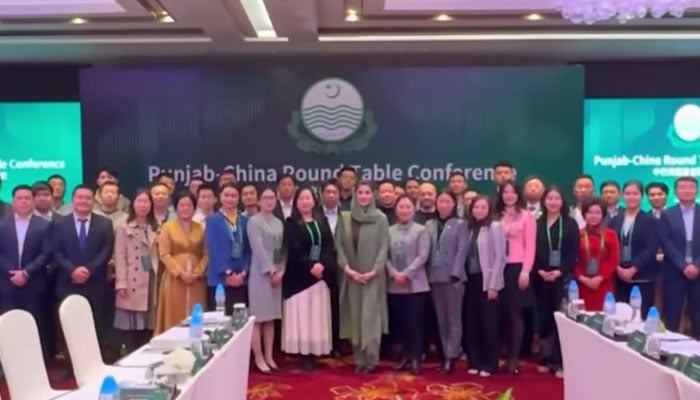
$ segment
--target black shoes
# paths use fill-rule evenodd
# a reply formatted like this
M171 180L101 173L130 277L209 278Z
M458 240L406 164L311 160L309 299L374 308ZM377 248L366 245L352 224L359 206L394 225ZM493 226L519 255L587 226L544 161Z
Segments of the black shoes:
M452 360L445 360L441 366L439 367L438 372L443 375L449 374L452 372L453 368L453 364Z
M420 375L421 371L421 364L419 360L412 360L411 363L411 373L414 375Z
M409 360L407 357L403 357L400 362L395 365L394 368L395 371L401 371L407 369L407 368L409 365Z

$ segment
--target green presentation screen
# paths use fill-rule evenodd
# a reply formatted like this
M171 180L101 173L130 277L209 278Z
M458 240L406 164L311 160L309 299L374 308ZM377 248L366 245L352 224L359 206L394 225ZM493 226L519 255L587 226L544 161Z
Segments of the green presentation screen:
M674 180L680 176L700 176L700 98L674 98L656 99L646 98L644 99L590 99L585 101L583 171L593 176L598 184L605 180L614 180L622 184L629 179L637 179L646 184L653 181L665 182L672 189ZM670 193L670 204L674 204L673 193Z
M46 180L51 174L61 174L67 181L66 192L68 196L71 188L82 182L81 110L79 102L29 102L27 103L0 103L0 176L2 180L0 198L5 201L10 201L12 189L19 184L32 184L38 180Z

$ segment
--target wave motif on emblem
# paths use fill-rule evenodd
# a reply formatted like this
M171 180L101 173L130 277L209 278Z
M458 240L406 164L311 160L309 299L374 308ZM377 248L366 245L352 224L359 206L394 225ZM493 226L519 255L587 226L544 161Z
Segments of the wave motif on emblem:
M364 104L359 92L354 86L346 81L335 78L330 78L319 81L309 88L302 100L301 113L303 125L314 137L325 142L336 142L344 140L353 135L361 127L364 117Z

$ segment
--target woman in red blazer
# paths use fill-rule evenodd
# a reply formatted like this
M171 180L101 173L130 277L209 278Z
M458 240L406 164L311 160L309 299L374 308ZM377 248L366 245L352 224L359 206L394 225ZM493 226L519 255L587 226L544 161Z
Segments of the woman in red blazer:
M614 292L613 278L620 261L619 240L614 230L607 228L603 222L606 216L606 207L600 199L594 197L582 205L582 213L587 225L580 231L579 252L578 260L574 269L575 278L578 282L580 295L585 302L586 311L602 311L606 292Z

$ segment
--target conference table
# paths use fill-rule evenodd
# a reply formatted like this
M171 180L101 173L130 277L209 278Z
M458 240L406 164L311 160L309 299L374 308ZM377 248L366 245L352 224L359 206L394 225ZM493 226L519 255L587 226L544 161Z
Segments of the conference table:
M627 399L672 400L700 400L700 383L695 382L678 372L651 360L637 353L628 347L626 343L616 342L605 337L584 325L570 319L560 312L556 312L555 318L560 338L564 369L564 388L565 400L614 400Z
M179 387L181 391L176 400L245 400L247 395L250 355L254 320L252 316L241 330L236 331L233 337L220 349L215 351L210 361L200 370ZM163 356L162 352L153 350L147 344L109 367L109 373L119 382L144 382L148 366L161 360ZM91 382L79 389L56 398L58 400L94 400L98 398L103 376L97 381ZM157 341L160 336L166 335L171 338L180 336L183 340L187 339L189 332L187 327L177 326L152 339Z

